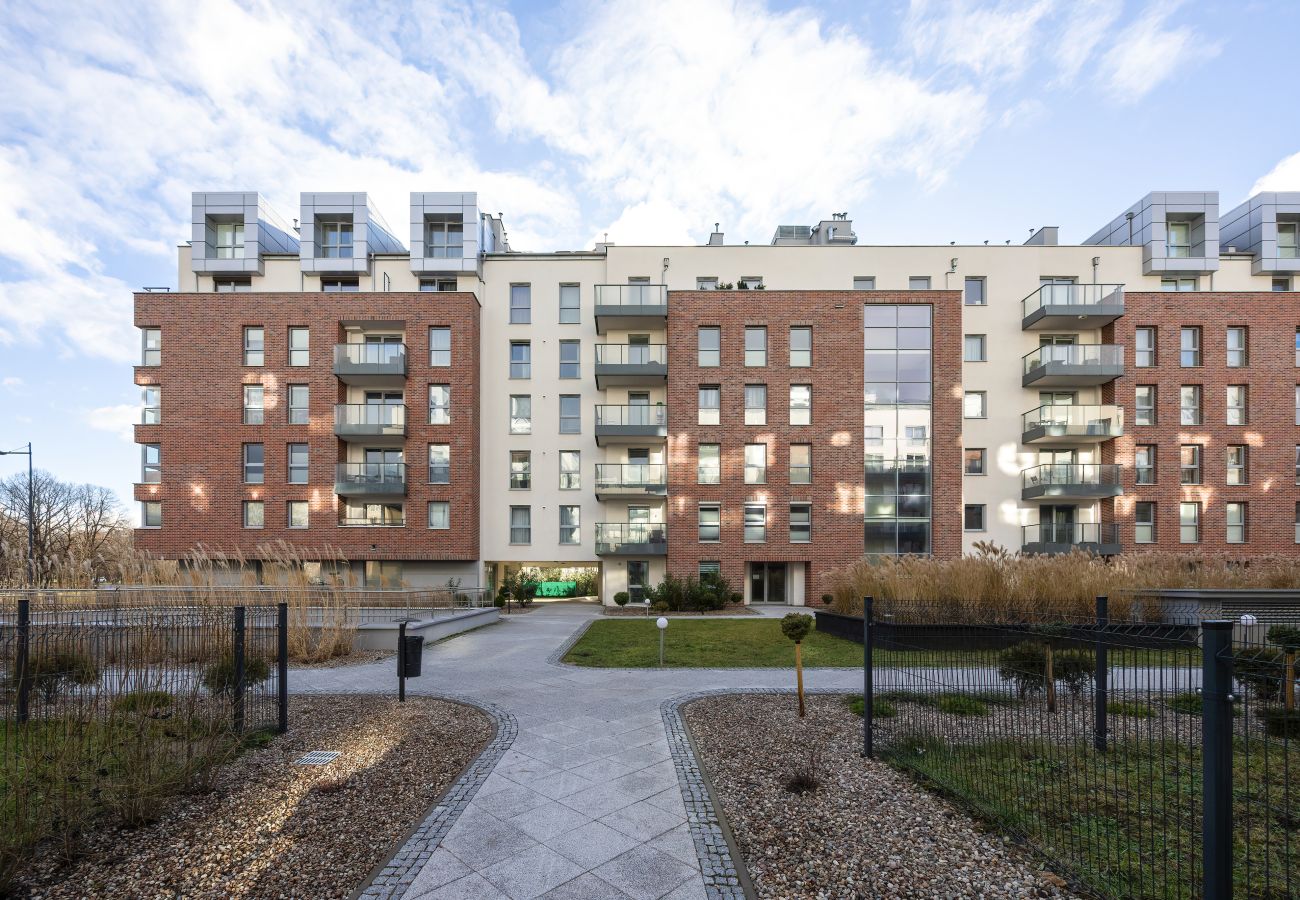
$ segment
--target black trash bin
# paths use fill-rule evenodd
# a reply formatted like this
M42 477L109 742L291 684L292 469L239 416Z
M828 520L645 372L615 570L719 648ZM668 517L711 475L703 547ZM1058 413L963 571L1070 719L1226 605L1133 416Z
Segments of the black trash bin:
M409 635L404 638L403 655L405 662L405 677L410 678L421 676L422 653L424 636L413 636ZM399 659L399 675L402 675L401 662Z

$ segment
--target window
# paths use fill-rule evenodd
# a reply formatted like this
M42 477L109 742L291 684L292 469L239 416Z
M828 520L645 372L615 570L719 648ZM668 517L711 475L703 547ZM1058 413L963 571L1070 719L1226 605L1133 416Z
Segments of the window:
M1246 425L1248 418L1248 387L1244 385L1229 385L1226 389L1226 425Z
M1134 341L1135 347L1135 367L1146 368L1156 366L1157 328L1146 326L1136 328Z
M575 545L580 543L580 506L574 505L564 505L559 507L559 543L563 545Z
M1180 530L1180 544L1198 543L1200 539L1199 529L1200 515L1200 504L1195 502L1185 502L1179 504Z
M963 406L963 413L965 419L981 419L987 417L986 391L968 391L964 393Z
M1134 512L1134 537L1135 543L1148 544L1156 542L1156 506L1154 502L1142 501L1135 503Z
M744 484L766 484L767 454L767 444L759 444L746 444L744 450Z
M531 375L531 346L529 341L510 341L510 359L509 378L514 379L529 379Z
M908 286L909 290L929 290L931 283L930 277L926 276L910 276Z
M264 329L258 325L254 327L244 327L243 332L243 365L248 366L264 366Z
M309 365L309 329L305 327L289 327L288 332L288 353L290 366L300 367Z
M318 221L318 229L321 258L349 258L353 256L353 227L351 222L343 221Z
M811 425L811 385L791 385L789 401L789 425Z
M767 365L767 329L763 327L746 327L744 331L744 366L749 367L762 367Z
M1156 484L1157 468L1157 454L1156 445L1146 444L1135 446L1134 458L1135 480L1138 485Z
M794 543L809 543L811 539L811 504L805 503L791 503L789 510L789 542Z
M252 288L251 278L223 278L214 276L213 282L215 292L220 293L251 292Z
M243 525L245 528L260 529L264 527L264 502L259 500L247 500L242 503L243 511Z
M790 358L789 365L793 367L810 367L812 351L812 327L799 326L790 328L789 347Z
M1300 327L1297 327L1295 341L1295 354L1296 366L1300 368Z
M570 450L561 450L559 454L559 489L564 490L579 490L581 486L581 474L580 451Z
M462 216L439 216L426 218L425 227L425 256L432 258L454 259L462 257L464 224Z
M1180 367L1199 367L1201 363L1201 327L1182 327L1180 331Z
M216 242L215 246L216 258L221 259L242 259L244 255L244 222L216 222Z
M964 531L971 532L982 532L986 530L986 506L982 504L968 504L964 505L963 524Z
M1296 445L1295 452L1295 483L1300 485L1300 445Z
M142 501L141 506L141 516L142 526L148 528L158 528L162 526L162 514L160 501Z
M763 289L764 285L762 276L744 275L738 278L737 287L741 289L750 289L752 290Z
M347 503L344 508L344 515L339 524L348 526L383 527L405 527L404 505L400 503L391 504L381 503ZM366 564L367 570L367 582L370 583L370 572L375 563L369 560ZM400 563L383 563L382 566L396 566L400 572ZM400 574L395 581L400 584Z
M719 484L721 467L720 460L720 445L715 443L698 444L697 473L697 481L701 484Z
M1227 327L1226 336L1226 366L1234 368L1242 368L1248 364L1248 329L1243 326Z
M307 484L309 480L309 445L305 443L289 443L287 447L287 484Z
M1300 225L1294 222L1278 222L1277 227L1277 252L1279 258L1288 259L1300 258Z
M716 290L719 279L715 276L697 276L696 281L696 290Z
M531 434L531 395L511 395L509 399L509 434Z
M510 544L529 544L531 540L531 506L510 506Z
M307 501L288 501L286 505L286 518L288 529L305 529L309 527L309 505Z
M1243 502L1230 502L1225 505L1226 531L1226 543L1233 544L1241 544L1247 541L1247 504Z
M264 445L260 443L247 443L242 445L243 473L243 482L250 484L264 484Z
M559 434L577 434L581 432L581 395L559 395Z
M1166 224L1167 238L1167 256L1171 258L1188 258L1191 254L1191 223L1183 221L1171 221Z
M718 542L720 538L720 506L716 504L701 504L698 509L698 542Z
M744 504L744 541L748 543L766 542L766 506L761 504Z
M531 320L531 286L527 284L511 284L510 289L510 311L509 320L510 324L529 324Z
M853 290L875 290L875 276L855 276L853 279Z
M964 305L979 306L986 305L986 282L984 277L965 277L964 282Z
M560 340L559 345L559 379L576 379L580 377L580 359L581 343L577 340Z
M419 281L419 290L422 292L455 292L457 289L457 283L455 279L438 279L426 278Z
M721 574L721 570L720 561L712 561L700 560L698 566L698 576L700 581L711 580L715 580L719 578Z
M160 327L141 328L142 340L142 365L152 367L161 365L161 353L162 335Z
M148 425L161 423L160 394L161 388L157 386L144 386L142 390L142 424Z
M288 385L288 424L309 424L309 387L305 385Z
M359 280L355 277L345 277L332 276L321 278L321 288L323 292L359 292Z
M1180 387L1180 425L1202 425L1201 387L1197 385L1185 385Z
M451 330L447 327L430 327L429 332L429 344L430 348L429 363L430 367L449 367L451 363Z
M986 348L986 336L982 334L967 334L964 339L964 362L980 362L987 361Z
M700 385L698 392L698 408L697 419L699 425L720 425L720 385Z
M969 475L982 475L986 474L986 448L968 448L964 450L964 474Z
M1135 391L1135 425L1155 425L1157 421L1156 392L1156 385L1137 385Z
M790 484L811 484L812 459L812 444L791 444L790 449L790 458L788 479Z
M157 443L147 443L141 445L142 451L142 468L141 483L148 484L154 484L161 483L161 445Z
M559 289L559 324L580 324L580 286L576 284L560 284Z
M250 425L262 425L264 421L264 389L262 385L243 385L243 424Z
M1248 483L1248 449L1246 445L1228 445L1226 449L1226 484L1231 485L1244 485Z
M767 390L766 385L746 385L744 389L744 425L766 425L766 400ZM1300 401L1297 402L1298 418L1300 418ZM1300 387L1296 394L1300 399Z
M433 484L450 484L450 444L428 444L428 483Z
M531 486L531 451L525 450L515 450L510 452L510 473L509 486L511 490L529 490Z
M428 518L428 528L435 530L448 530L450 526L450 505L448 501L430 501L427 506Z
M450 408L450 385L444 384L435 384L429 386L429 421L430 425L450 424L451 417Z
M1295 405L1296 409L1295 420L1295 425L1300 425L1300 385L1297 385L1295 392Z
M720 365L720 328L716 326L700 326L697 331L697 344L698 366L703 367L716 367Z
M1202 483L1202 469L1201 465L1202 447L1198 445L1182 445L1180 451L1180 483L1184 485L1198 485Z

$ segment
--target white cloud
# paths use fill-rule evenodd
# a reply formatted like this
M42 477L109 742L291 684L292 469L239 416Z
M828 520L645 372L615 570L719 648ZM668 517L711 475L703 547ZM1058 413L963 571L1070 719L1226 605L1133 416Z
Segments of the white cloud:
M134 441L134 425L140 421L141 410L139 404L121 404L94 408L84 413L84 421L89 428L113 433L120 439L128 443Z
M1050 42L1050 51L1060 71L1061 79L1068 82L1079 74L1085 64L1110 33L1122 10L1122 0L1076 0L1070 6L1059 37Z
M9 376L0 380L0 386L12 390L18 389L24 384L24 380L22 378L14 376Z
M1175 71L1194 60L1211 58L1219 53L1219 45L1198 34L1191 26L1166 27L1166 22L1181 4L1178 0L1155 0L1136 21L1119 30L1101 61L1106 87L1115 100L1126 103L1135 102L1173 75Z
M1017 77L1024 72L1040 44L1038 25L1053 9L1055 0L1006 0L990 5L961 0L957 2L936 2L932 0L912 0L904 26L904 34L916 56L932 59L944 65L962 66L981 76Z
M1289 191L1300 191L1300 151L1283 159L1269 172L1257 180L1249 192L1252 195L1262 192Z

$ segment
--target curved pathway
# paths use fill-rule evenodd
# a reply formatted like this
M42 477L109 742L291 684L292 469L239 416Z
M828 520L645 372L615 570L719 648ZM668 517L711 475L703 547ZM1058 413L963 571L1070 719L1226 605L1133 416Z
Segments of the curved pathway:
M741 896L705 794L683 735L667 733L664 719L677 720L670 699L702 691L730 688L792 688L792 669L595 669L557 664L557 653L586 623L600 617L598 606L550 604L426 650L422 677L408 681L408 692L458 698L483 707L498 720L498 736L362 896L405 898L582 898L651 900ZM387 661L366 666L292 671L293 692L396 693L394 663ZM861 690L861 671L854 669L807 669L804 682L812 690Z

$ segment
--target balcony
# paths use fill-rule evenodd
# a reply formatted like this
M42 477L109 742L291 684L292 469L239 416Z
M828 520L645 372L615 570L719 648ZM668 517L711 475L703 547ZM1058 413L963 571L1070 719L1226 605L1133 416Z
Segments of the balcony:
M1111 323L1125 313L1124 284L1051 284L1042 286L1022 301L1022 330L1040 330L1053 329L1066 330L1095 329Z
M596 332L603 335L610 329L662 329L666 327L667 305L667 287L661 284L616 284L612 285L595 285L595 296L594 309Z
M335 408L335 435L346 441L354 441L372 444L401 444L406 434L406 406L402 404L337 404Z
M340 496L355 497L403 497L407 492L406 467L401 463L366 463L341 463L336 466L335 493Z
M1022 387L1064 387L1095 386L1110 382L1122 376L1124 372L1124 355L1122 346L1105 344L1051 344L1042 346L1023 357Z
M661 385L666 384L667 372L667 356L665 344L597 344L595 348L595 375L597 389L604 389L612 386Z
M598 500L621 498L644 499L663 499L667 494L666 475L666 466L662 464L597 464L595 492Z
M1090 523L1062 524L1045 523L1022 527L1022 553L1050 555L1067 553L1077 549L1103 556L1111 556L1121 554L1118 525Z
M1123 435L1122 407L1114 405L1045 405L1028 412L1022 415L1022 443L1034 445L1070 445L1090 443L1099 443Z
M598 446L617 444L635 444L667 439L666 407L662 405L596 405L595 438Z
M1045 464L1022 470L1022 500L1089 500L1117 496L1123 493L1119 466L1111 464Z
M345 384L367 387L400 386L404 383L407 372L407 358L406 345L399 343L349 343L335 345L333 372Z
M596 555L601 556L666 556L666 525L662 523L597 523L596 528Z

